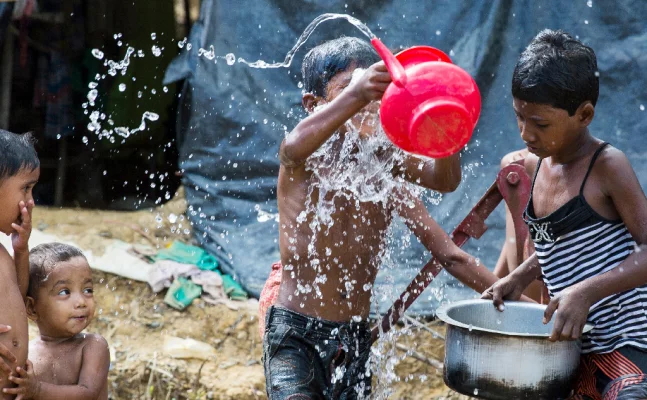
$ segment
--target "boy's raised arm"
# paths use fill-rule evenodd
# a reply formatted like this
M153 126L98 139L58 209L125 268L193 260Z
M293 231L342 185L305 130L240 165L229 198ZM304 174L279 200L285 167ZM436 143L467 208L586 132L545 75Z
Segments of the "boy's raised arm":
M283 140L279 153L279 158L282 164L289 167L294 167L302 164L349 119L372 101L379 100L391 81L390 76L383 62L379 62L369 67L366 71L358 80L332 100L326 107L316 112L312 112L316 101L314 94L306 94L303 101L306 108L311 114L300 122L288 136ZM348 81L342 85L349 85Z
M28 361L26 370L18 367L17 372L18 376L9 377L11 381L18 385L16 388L4 389L4 393L18 395L16 399L53 400L93 400L97 399L106 385L110 362L109 346L103 337L95 335L83 349L83 359L78 385L57 385L39 381L33 370L32 362Z
M457 188L461 181L461 173L460 154L457 153L448 157L430 160L425 160L415 156L407 155L403 164L398 172L402 173L404 178L408 181L423 187L445 193L452 192Z

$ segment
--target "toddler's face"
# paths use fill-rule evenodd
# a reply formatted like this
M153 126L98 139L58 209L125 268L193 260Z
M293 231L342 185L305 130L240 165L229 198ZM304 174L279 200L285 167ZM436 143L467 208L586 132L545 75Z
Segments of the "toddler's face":
M14 223L20 224L20 211L19 204L21 200L26 204L31 200L33 200L32 193L33 188L38 181L40 173L40 169L38 168L32 171L21 169L18 174L4 179L0 181L0 232L7 234L11 234L15 231L10 224Z
M46 281L38 290L33 303L33 312L42 334L57 338L71 337L83 331L89 324L94 316L95 306L93 294L93 284L91 270L86 259L82 257L76 257L64 262L58 263L47 276Z

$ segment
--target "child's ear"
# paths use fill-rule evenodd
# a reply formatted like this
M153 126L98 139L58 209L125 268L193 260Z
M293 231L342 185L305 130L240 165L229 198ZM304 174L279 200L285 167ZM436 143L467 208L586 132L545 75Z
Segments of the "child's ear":
M308 113L312 113L313 112L315 107L318 106L322 98L311 93L305 93L302 98L302 104L305 109Z
M577 108L576 114L578 121L581 125L585 127L589 125L593 118L595 113L595 109L593 105L590 101L586 101Z
M27 296L26 299L26 310L28 318L33 321L36 322L38 318L38 316L35 309L35 301L33 297Z

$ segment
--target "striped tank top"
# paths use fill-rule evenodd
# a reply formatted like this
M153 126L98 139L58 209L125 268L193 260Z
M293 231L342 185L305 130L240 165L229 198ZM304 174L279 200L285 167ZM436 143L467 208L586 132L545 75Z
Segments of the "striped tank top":
M523 216L528 225L542 272L543 278L551 297L565 289L586 279L609 271L616 267L634 251L636 245L630 233L622 220L610 220L603 217L593 210L584 197L583 192L586 181L598 156L608 143L603 143L594 154L583 181L578 195L546 217L535 218L532 193L542 160L539 160L533 180L530 198ZM624 346L632 346L647 350L647 285L616 294L603 299L592 306L589 311L588 320L594 327L588 334L583 335L583 353L607 353Z

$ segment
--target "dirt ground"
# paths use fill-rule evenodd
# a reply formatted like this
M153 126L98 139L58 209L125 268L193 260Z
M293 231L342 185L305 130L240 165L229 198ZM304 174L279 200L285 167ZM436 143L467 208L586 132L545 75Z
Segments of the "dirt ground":
M164 292L155 295L146 284L95 271L95 294L97 302L97 315L88 330L103 335L110 344L111 351L110 390L112 399L266 399L264 378L261 360L261 341L258 334L257 303L254 301L213 305L197 299L187 310L180 312L166 306L163 300ZM163 246L172 239L190 241L189 227L183 215L186 205L181 190L174 200L156 209L134 212L114 212L73 209L55 209L40 207L34 210L34 227L75 243L99 256L110 242L116 239L131 243ZM404 335L398 339L399 349L388 348L402 359L395 367L396 382L375 382L392 391L388 399L468 399L453 393L443 385L441 372L431 364L442 362L444 347L443 339L434 339L431 333L421 327L411 326L411 335ZM164 342L167 336L194 339L212 346L215 350L215 355L206 360L173 358L165 349ZM444 328L432 322L428 327L443 335ZM415 349L416 355L405 353L406 349ZM31 326L31 334L36 335L36 328Z

